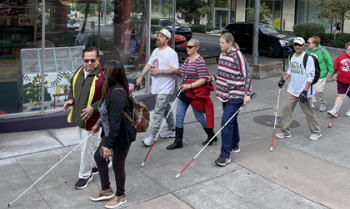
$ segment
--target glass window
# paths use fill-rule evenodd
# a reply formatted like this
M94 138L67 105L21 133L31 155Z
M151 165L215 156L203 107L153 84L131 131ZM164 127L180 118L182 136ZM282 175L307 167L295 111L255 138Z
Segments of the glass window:
M147 51L150 47L149 24L150 15L149 10L149 1L141 0L122 0L118 1L106 0L101 1L95 0L89 0L87 4L85 0L78 0L71 3L56 1L45 2L45 11L41 11L41 3L34 5L27 3L20 3L0 4L0 97L5 99L0 100L0 114L7 113L15 113L37 111L41 111L41 99L42 85L44 89L44 110L62 111L61 107L67 99L71 79L76 70L82 65L82 50L88 46L94 46L99 49L100 57L100 63L103 67L109 60L118 60L123 63L128 77L130 90L134 91L134 84L146 63ZM163 17L171 18L172 0L164 0L162 5L157 5L156 10L162 13ZM148 93L147 84L143 82L141 88L134 95ZM45 43L45 54L44 69L41 65L42 58L42 42ZM41 40L43 27L45 25L45 40ZM41 23L43 15L46 19L45 23ZM170 23L166 21L162 24L166 25ZM44 70L44 77L41 75Z
M318 19L317 17L321 10L321 8L317 5L319 5L319 1L317 0L299 0L298 2L297 19L297 23L308 22L318 23L324 26L325 28L325 32L330 32L331 28L327 20L325 19Z
M282 1L280 0L264 0L266 1L261 1L261 5L264 5L272 12L264 17L267 18L267 23L268 23L275 26L278 29L280 29L281 23L281 9ZM249 0L248 5L248 7L253 8L255 7L255 1L253 0Z
M236 0L231 0L231 11L230 22L236 22Z

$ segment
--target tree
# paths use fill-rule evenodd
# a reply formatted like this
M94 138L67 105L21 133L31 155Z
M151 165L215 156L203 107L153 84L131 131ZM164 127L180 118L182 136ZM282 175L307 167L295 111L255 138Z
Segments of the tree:
M323 18L328 19L328 22L331 26L334 19L336 22L336 20L341 19L341 20L350 19L350 1L348 0L320 0L320 2L319 7L322 8L318 16L318 18ZM336 37L336 32L334 35L334 40Z
M96 14L95 9L96 11L95 7L90 5L90 3L76 3L74 9L77 11L83 14L84 14L84 20L82 26L81 33L84 33L85 31L87 20L88 16L95 16Z
M110 0L103 0L99 1L101 2L101 12L104 12L105 4L106 1L106 10L107 14L110 14L112 11L113 13L114 7L111 2Z
M191 22L194 20L196 25L196 23L199 23L200 18L202 18L206 17L209 13L210 9L207 4L207 3L203 1L193 0L177 0L176 4L177 10L177 12L180 12L183 16L186 22Z
M261 4L260 6L259 17L259 21L264 22L268 22L272 20L272 13L268 6ZM254 7L249 7L245 10L247 10L248 21L254 22Z

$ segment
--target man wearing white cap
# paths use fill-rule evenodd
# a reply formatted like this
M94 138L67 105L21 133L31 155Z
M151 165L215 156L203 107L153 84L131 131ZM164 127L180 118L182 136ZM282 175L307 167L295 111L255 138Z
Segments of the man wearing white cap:
M156 105L155 103L154 113L152 117L150 129L151 131L142 142L146 146L151 146L152 142L154 141L155 137L159 130L162 121L167 115L171 108L170 101L170 96L173 94L175 86L175 76L178 72L179 65L177 53L173 49L168 46L169 41L171 38L171 34L167 29L162 29L156 32L158 35L156 42L157 47L153 52L148 62L143 69L141 75L136 81L139 86L144 76L150 71L152 78L152 82L151 93L155 95ZM174 117L172 112L166 120L168 125L168 129L160 135L163 138L175 137L175 122Z
M290 125L293 119L292 116L295 107L298 101L306 117L309 128L312 134L309 138L312 140L317 140L322 137L322 134L319 126L314 112L311 107L311 98L315 92L315 91L312 92L310 87L313 81L315 74L315 66L313 58L304 52L305 42L302 37L295 38L293 43L295 52L292 56L289 64L289 68L285 76L278 83L279 88L282 88L286 80L291 76L291 81L288 86L287 93L285 100L282 114L282 118L281 129L282 133L278 133L275 137L280 138L291 137ZM303 60L304 56L308 56L307 59L306 66L304 66Z

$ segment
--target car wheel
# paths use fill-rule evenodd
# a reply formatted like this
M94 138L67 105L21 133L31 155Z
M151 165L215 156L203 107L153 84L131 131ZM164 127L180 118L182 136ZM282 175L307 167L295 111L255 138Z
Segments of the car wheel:
M267 47L267 53L268 57L276 58L277 57L280 55L280 49L276 44L270 43Z

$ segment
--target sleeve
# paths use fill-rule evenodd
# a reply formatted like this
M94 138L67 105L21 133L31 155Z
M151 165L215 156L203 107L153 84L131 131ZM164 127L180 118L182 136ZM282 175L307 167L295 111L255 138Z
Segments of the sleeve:
M197 68L197 72L199 79L206 79L207 71L206 63L205 62L203 58L202 57L199 61L198 59Z
M218 71L214 74L210 76L212 81L215 80L217 80L217 75L219 70L216 70ZM222 56L222 53L221 53L218 61L220 64L220 60ZM218 65L219 67L219 64Z
M239 51L237 53L240 64L242 74L244 78L245 82L245 94L246 96L250 96L251 94L251 75L248 68L247 62L243 54Z
M100 102L100 100L97 101L90 106L93 107L95 113L99 112L98 111L98 106Z
M103 126L102 125L102 120L101 115L100 117L96 123L95 125L99 127Z
M157 49L155 49L152 53L148 62L148 65L149 63L152 67L153 65L154 54Z
M120 130L120 124L122 119L123 113L122 114L127 98L125 92L122 91L124 90L113 90L111 94L108 102L109 102L108 106L109 126L109 134L107 138L106 142L104 146L109 149L112 149L119 134Z
M292 53L293 56L289 55L288 58L289 63L288 66L287 74L291 75L291 62L292 60L294 55Z
M334 74L336 74L338 71L340 66L339 65L340 56L336 58L338 59L335 60L335 62L333 66L334 70Z
M310 55L308 58L306 69L306 71L307 81L312 83L315 75L315 67L313 59Z
M172 59L171 66L177 69L179 68L178 54L174 51Z
M324 58L326 62L327 68L328 69L330 74L334 74L333 62L331 57L327 50L325 48L324 51Z

